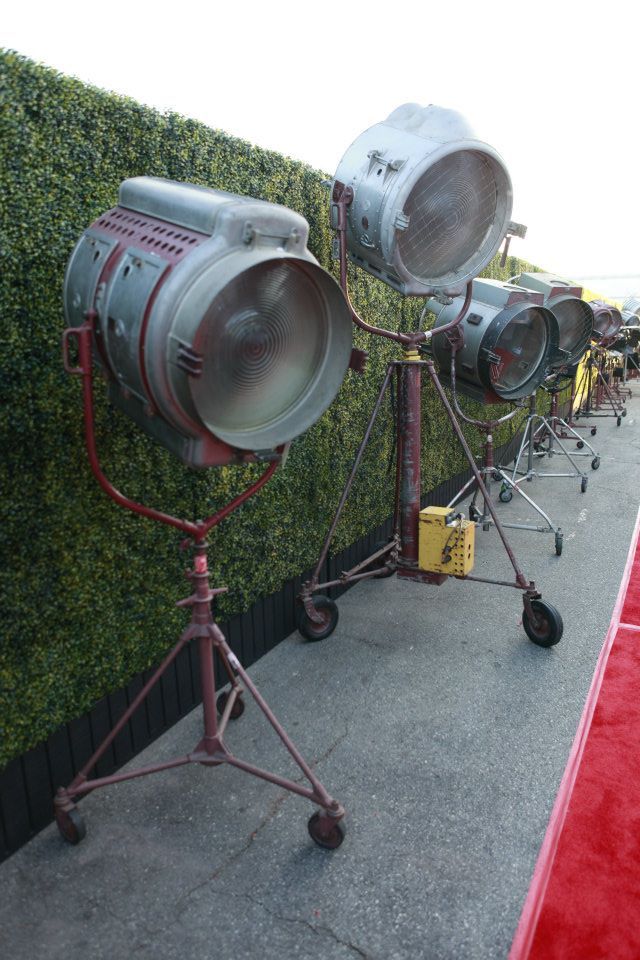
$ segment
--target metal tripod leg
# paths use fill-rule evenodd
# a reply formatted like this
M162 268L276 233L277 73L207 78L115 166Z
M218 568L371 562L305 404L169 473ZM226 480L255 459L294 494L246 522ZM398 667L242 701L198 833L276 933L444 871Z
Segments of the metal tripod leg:
M309 833L318 845L333 849L340 845L345 832L339 822L344 817L344 809L326 790L284 730L231 649L211 613L211 601L220 590L210 590L205 542L197 542L195 546L196 555L194 568L189 575L194 584L193 594L177 605L192 607L191 622L178 641L91 757L66 788L59 788L55 798L55 815L61 833L70 843L76 843L84 837L85 827L74 801L79 797L97 788L134 779L192 763L214 767L225 763L312 801L322 807L309 820ZM190 641L197 641L199 654L203 713L203 736L191 753L156 764L103 777L88 778L97 762L161 678L183 647ZM263 769L236 757L225 745L224 736L229 720L239 717L244 709L240 694L244 688L248 691L311 787ZM232 684L230 693L223 695L222 705L217 702L214 668L214 650L218 653ZM221 717L216 716L221 705Z
M519 450L511 475L512 483L520 483L525 480L529 481L535 477L548 478L571 478L576 477L581 479L581 490L585 491L588 478L585 472L581 471L572 454L553 431L552 424L546 417L538 413L529 417L529 423ZM533 468L533 456L540 458L547 456L551 457L563 454L574 469L574 473L564 473L542 472ZM540 451L534 451L534 444L538 442L536 438L542 429L542 435L549 440L549 449ZM526 448L528 454L527 471L519 470L520 460ZM533 424L538 421L538 426L534 431ZM559 447L559 452L554 447L554 443ZM520 476L519 480L515 479Z
M530 605L530 598L537 593L532 582L527 581L506 538L501 522L491 502L480 470L477 465L459 424L437 375L433 361L429 360L426 365L429 376L443 405L453 429L467 459L491 517L505 549L515 574L517 586L525 591L525 606ZM465 578L477 580L482 582L483 578L469 576Z
M573 451L573 457L586 456L591 456L599 460L599 457L595 450L587 440L583 439L569 423L557 415L552 421L553 424L556 429L554 430L556 438L558 438L557 426L560 426L563 431L568 432L569 436L563 436L562 439L575 439L582 447L586 447L586 450Z
M501 467L485 467L481 470L489 498L492 491L492 479L500 479L502 487L498 498L504 502L508 502L512 497L512 491L517 492L545 521L545 526L535 525L501 520L502 526L511 529L519 529L534 532L555 534L555 547L557 556L562 552L563 533L560 527L556 526L542 508L530 497L509 476ZM487 530L493 522L485 500L483 512L479 516L476 509L474 516L475 501L478 493L477 489L469 507L469 517ZM452 508L461 501L475 482L475 478L471 478L446 506ZM508 497L504 496L505 491L510 493Z
M349 495L375 422L379 413L384 396L389 386L396 364L392 363L387 368L386 373L369 420L362 440L355 457L351 470L344 487L332 522L323 544L321 552L310 580L303 585L300 595L308 618L314 623L319 625L323 625L323 618L314 606L312 594L320 587L320 575L328 554L341 515ZM376 575L372 572L360 574L361 578ZM375 559L379 554L383 555L385 551L378 551L370 560ZM388 549L390 553L395 544L391 544ZM358 565L358 569L367 565L363 563ZM329 586L328 583L321 586Z

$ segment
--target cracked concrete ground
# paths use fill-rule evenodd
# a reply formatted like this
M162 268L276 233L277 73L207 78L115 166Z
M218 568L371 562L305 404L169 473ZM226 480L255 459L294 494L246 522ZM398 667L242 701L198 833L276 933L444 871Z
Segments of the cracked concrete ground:
M534 864L613 607L640 498L638 487L640 399L633 399L620 429L613 419L600 419L595 443L603 465L590 475L585 495L575 479L537 480L525 487L565 530L564 553L556 558L552 535L513 531L511 539L525 572L561 612L566 626L562 643L547 651L529 643L520 624L521 602L516 590L452 581L438 588L389 579L361 584L340 599L340 624L323 643L305 644L294 634L250 669L254 681L326 786L348 809L348 834L342 847L332 854L313 845L305 826L313 807L307 801L229 767L190 766L97 791L80 802L89 833L78 847L67 846L51 826L0 867L0 954L13 960L94 958L101 960L296 958L403 960L410 958L506 958ZM227 743L242 758L295 778L300 774L248 697L246 712L228 731ZM137 758L134 765L159 761L191 750L201 737L201 712L197 709ZM495 532L478 532L476 574L507 577L510 569ZM516 498L499 511L516 522L527 514Z

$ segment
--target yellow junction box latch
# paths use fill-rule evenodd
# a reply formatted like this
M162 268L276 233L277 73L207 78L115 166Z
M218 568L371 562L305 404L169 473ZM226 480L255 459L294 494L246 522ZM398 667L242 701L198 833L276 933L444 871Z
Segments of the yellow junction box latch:
M475 523L460 517L455 511L448 507L429 506L419 512L419 568L425 571L448 574L452 576L464 576L470 572L474 564Z

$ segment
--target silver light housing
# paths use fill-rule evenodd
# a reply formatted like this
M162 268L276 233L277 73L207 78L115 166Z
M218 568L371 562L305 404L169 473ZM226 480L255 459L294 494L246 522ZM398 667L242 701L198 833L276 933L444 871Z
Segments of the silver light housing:
M68 326L80 325L91 308L98 313L94 331L95 357L108 375L110 399L149 433L191 466L208 466L246 458L247 452L263 454L289 441L310 427L332 402L346 374L352 347L352 318L341 289L307 249L308 225L301 216L281 206L189 184L141 176L121 183L118 206L102 215L84 232L70 258L65 278L64 299Z
M543 294L545 306L553 311L558 322L559 334L559 354L551 360L553 368L558 369L564 366L572 366L580 360L589 345L593 334L594 317L590 305L581 298L582 288L548 273L524 273L516 280L520 286Z
M627 311L635 314L640 317L640 296L633 296L626 299L623 304L623 311Z
M422 296L434 293L457 295L491 261L508 229L512 207L512 185L503 161L494 149L477 138L467 122L458 112L432 105L425 107L410 103L395 109L386 120L371 127L359 136L345 153L334 176L334 197L338 186L353 189L353 200L348 208L347 241L349 256L356 264L406 295Z
M474 280L469 309L462 323L464 346L456 355L455 371L457 390L483 403L500 403L530 396L549 374L551 360L558 352L558 325L554 313L543 305L543 296L515 285L489 280ZM433 352L440 369L441 378L447 383L451 367L451 345L445 335L434 335L432 341ZM428 301L427 307L436 315L434 331L455 318L463 303L461 297L446 305L434 299Z
M613 340L618 334L623 324L622 314L616 307L601 300L596 300L588 302L594 314L594 322L593 339L604 347Z

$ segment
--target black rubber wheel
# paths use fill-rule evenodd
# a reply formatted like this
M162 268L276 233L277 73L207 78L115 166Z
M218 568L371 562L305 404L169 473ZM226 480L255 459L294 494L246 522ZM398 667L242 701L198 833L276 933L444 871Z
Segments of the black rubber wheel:
M86 835L86 826L82 816L76 807L67 811L61 810L57 810L55 816L57 825L60 833L65 841L73 845L79 844Z
M389 568L388 563L387 557L381 558L370 565L370 569L379 569L379 573L376 574L376 579L382 579L390 577L396 572L393 568ZM387 545L388 541L380 541L374 545L374 552L375 552Z
M621 412L621 416L624 417L626 417L627 413L627 409L625 407Z
M585 493L587 489L588 479L586 476L583 476L581 480L581 488L580 486L581 493Z
M499 482L502 478L501 474L496 470L494 470L492 474L492 479L497 482Z
M337 626L339 615L337 604L328 597L321 595L313 597L313 603L316 610L322 618L322 624L317 624L308 617L302 603L299 604L297 611L297 625L300 633L307 641L320 641L329 636Z
M576 444L576 445L578 449L582 449L584 446L584 441L582 440L578 440Z
M591 428L591 435L594 436L597 434L597 427L595 426Z
M597 470L599 468L600 464L600 456L596 456L592 459L591 466L593 470Z
M539 599L533 599L531 603L538 620L537 624L531 623L526 608L523 612L523 626L528 637L534 644L543 647L551 647L560 641L563 631L563 623L560 613L551 605Z
M621 425L621 418L619 415L617 418L617 426L620 427Z
M508 487L503 487L499 493L499 500L504 503L507 503L511 501L513 497L513 490Z
M230 713L230 719L235 720L242 716L245 710L245 704L240 695L235 700ZM216 701L216 708L219 715L222 715L230 695L230 694L227 690L219 695Z
M481 512L478 509L475 505L470 505L469 510L469 520L473 522L479 522L482 516Z
M557 556L561 556L563 548L563 535L560 531L556 531L555 536L555 551Z
M317 845L330 850L336 850L342 843L346 834L346 830L342 821L338 821L321 811L316 811L311 817L308 822L308 831L311 837Z

